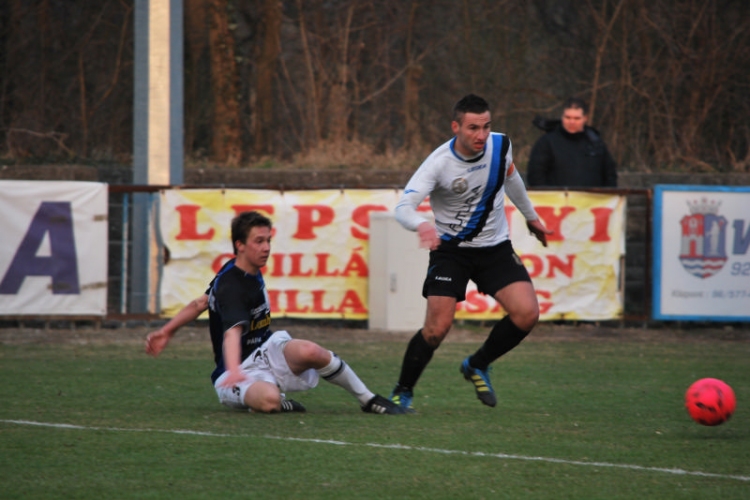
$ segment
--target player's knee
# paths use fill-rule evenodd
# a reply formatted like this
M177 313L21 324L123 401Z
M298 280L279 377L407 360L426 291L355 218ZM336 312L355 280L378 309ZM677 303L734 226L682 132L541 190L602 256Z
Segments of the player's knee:
M534 307L529 307L525 310L519 311L512 315L511 319L516 326L520 329L527 332L533 329L538 322L540 316L538 305L535 304Z
M278 385L267 382L259 381L252 384L245 393L243 403L254 412L265 413L270 413L280 411L282 397Z
M426 343L433 348L437 348L441 344L443 340L447 335L450 329L450 325L436 328L423 328L422 333Z
M261 398L254 402L254 404L250 406L253 411L263 413L271 413L275 412L280 411L281 403L281 398L280 394L267 393Z
M315 343L310 341L294 339L294 346L295 356L298 362L301 362L306 365L313 366L324 365L330 362L331 352Z

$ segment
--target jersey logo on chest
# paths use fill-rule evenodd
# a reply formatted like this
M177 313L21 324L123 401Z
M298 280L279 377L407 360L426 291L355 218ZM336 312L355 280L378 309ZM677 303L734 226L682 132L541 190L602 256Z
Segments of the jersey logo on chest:
M466 179L462 178L457 178L452 182L451 187L452 192L456 194L463 194L468 188L468 183Z

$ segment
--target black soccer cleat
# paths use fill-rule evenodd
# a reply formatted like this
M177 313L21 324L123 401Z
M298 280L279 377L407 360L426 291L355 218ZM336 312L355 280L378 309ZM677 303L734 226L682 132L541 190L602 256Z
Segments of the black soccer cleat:
M281 402L281 412L306 412L306 408L300 403L294 400L290 399L283 399Z
M398 405L392 401L389 400L380 395L377 394L367 402L368 403L360 408L367 413L386 414L395 415L413 413L413 411Z

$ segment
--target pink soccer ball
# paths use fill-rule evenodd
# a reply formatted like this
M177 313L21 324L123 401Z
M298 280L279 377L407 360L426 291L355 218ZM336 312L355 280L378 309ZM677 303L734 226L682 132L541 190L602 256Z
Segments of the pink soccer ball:
M727 384L721 380L712 378L703 378L693 383L688 389L685 395L685 406L691 418L699 424L707 426L715 426L726 422L734 413L736 406L736 401L733 389Z

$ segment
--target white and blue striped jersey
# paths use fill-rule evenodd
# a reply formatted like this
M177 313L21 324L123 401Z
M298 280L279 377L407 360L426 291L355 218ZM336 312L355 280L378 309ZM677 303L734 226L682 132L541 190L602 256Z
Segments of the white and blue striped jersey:
M528 221L538 218L523 186L523 181L513 165L511 142L504 134L492 132L487 140L484 152L473 158L465 159L455 151L455 137L437 148L421 165L408 182L395 210L395 217L405 228L414 231L426 219L417 212L417 208L428 195L435 220L435 225L440 239L445 242L451 242L463 247L485 247L494 246L509 239L509 228L504 209L506 184L512 187L507 194Z

